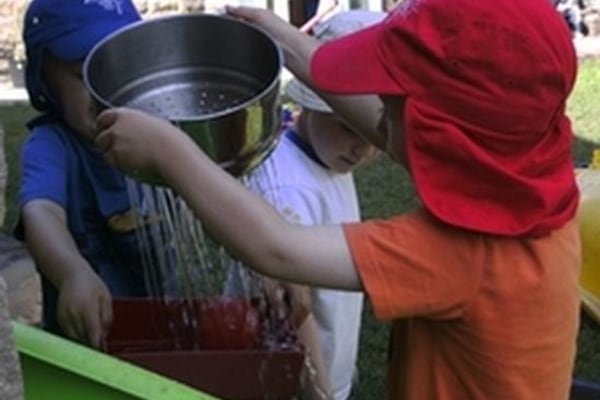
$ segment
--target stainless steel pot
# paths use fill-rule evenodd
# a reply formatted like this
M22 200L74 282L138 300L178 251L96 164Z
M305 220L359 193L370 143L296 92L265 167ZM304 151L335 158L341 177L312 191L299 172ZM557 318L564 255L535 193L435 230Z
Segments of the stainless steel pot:
M123 106L140 109L171 121L179 126L216 162L235 176L244 175L265 159L276 144L280 130L280 97L279 92L282 58L280 48L266 33L244 22L224 16L193 14L146 20L117 31L96 45L85 60L83 70L85 84L101 108Z

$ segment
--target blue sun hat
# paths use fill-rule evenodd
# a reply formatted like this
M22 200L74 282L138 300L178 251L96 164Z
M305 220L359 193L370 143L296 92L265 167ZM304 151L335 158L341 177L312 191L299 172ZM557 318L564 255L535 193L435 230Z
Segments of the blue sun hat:
M26 86L32 105L38 110L43 112L56 110L56 106L43 82L42 69L44 55L48 52L58 59L67 62L75 62L83 59L96 44L105 37L115 31L140 20L140 15L131 0L32 0L29 4L24 19L23 39L25 44L27 60L25 74Z

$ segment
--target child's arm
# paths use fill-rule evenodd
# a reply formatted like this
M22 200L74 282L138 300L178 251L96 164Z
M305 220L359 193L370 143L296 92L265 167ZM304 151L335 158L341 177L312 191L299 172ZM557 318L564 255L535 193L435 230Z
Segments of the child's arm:
M383 137L377 128L383 109L383 105L377 96L370 95L337 96L330 93L324 93L314 88L311 83L310 66L310 60L320 44L316 39L302 32L267 9L263 9L247 7L227 7L228 14L243 19L256 25L270 33L283 49L286 66L295 76L313 89L330 105L332 109L369 142L380 149L385 151L387 138Z
M302 398L309 400L316 399L320 400L333 398L333 390L327 372L319 338L317 324L313 314L310 312L298 329L298 334L301 341L305 346L310 365L314 370L305 369Z
M67 228L65 212L59 205L47 200L32 200L23 206L22 215L25 231L25 240L39 270L58 290L57 321L67 336L95 347L100 347L102 337L106 331L112 319L112 308L110 294L106 286L96 274L88 263L81 255L72 237Z
M289 317L297 331L299 341L304 345L306 353L306 359L302 382L302 399L311 400L321 400L333 398L333 391L324 360L317 324L312 308L311 290L308 286L292 284L263 278L262 287L271 304L277 304L276 309L289 310ZM281 288L286 294L283 300Z
M107 160L112 164L134 175L136 169L158 174L177 192L183 197L210 234L223 244L238 259L258 272L283 280L324 287L358 290L362 287L340 225L307 227L288 223L278 212L262 199L250 191L206 156L190 138L168 122L141 112L127 109L114 109L103 112L98 119L98 127L103 130L98 136L96 143L105 153Z

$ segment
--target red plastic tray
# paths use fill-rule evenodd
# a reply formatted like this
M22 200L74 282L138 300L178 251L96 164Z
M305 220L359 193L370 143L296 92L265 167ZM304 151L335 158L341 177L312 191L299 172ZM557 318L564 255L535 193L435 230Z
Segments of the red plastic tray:
M293 398L298 392L304 357L300 345L283 346L275 350L261 349L258 315L248 300L222 298L217 300L179 301L175 300L167 302L150 299L114 299L114 323L106 342L106 351L118 358L126 360L221 398L234 400L283 399Z

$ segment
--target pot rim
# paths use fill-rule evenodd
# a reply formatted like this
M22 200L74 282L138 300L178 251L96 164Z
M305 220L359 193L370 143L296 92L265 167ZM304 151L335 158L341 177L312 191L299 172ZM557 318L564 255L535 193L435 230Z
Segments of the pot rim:
M143 19L118 29L108 35L94 45L84 60L83 67L83 77L84 83L93 98L105 108L112 108L120 106L113 104L102 96L100 96L90 81L89 72L90 65L94 56L104 45L118 36L146 25L171 20L198 19L217 19L226 20L244 25L259 32L267 38L273 45L277 58L277 64L276 73L270 83L261 91L247 100L222 110L206 114L196 117L180 117L169 120L173 122L199 122L211 120L233 114L247 108L272 92L273 89L279 90L281 74L283 67L283 53L281 47L273 37L263 29L242 20L225 15L205 14L186 14L182 15L172 15L155 17L148 19Z

